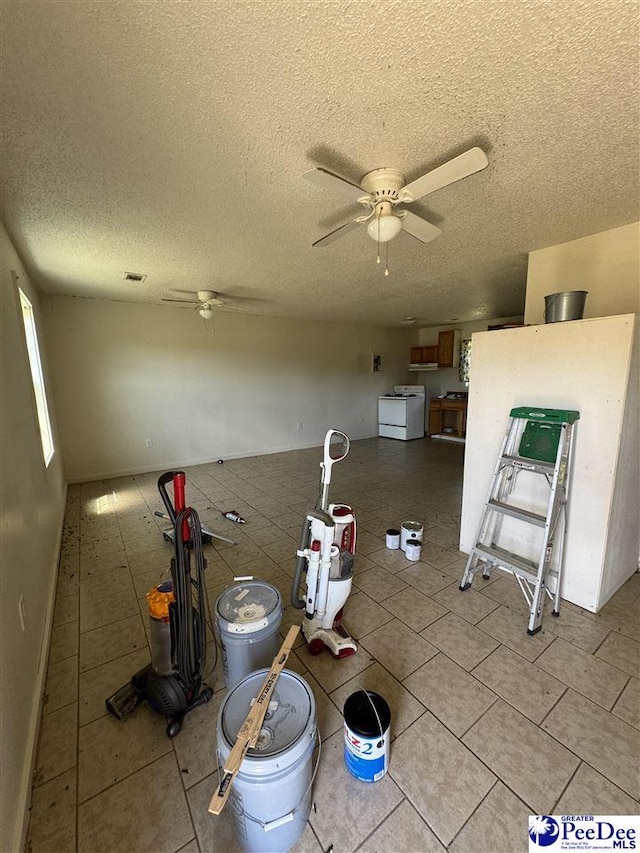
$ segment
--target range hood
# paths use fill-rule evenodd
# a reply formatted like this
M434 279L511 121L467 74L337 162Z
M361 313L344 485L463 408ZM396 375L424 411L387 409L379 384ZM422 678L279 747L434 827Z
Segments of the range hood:
M438 362L430 362L428 363L414 363L409 365L408 369L409 371L418 372L437 370L438 368Z

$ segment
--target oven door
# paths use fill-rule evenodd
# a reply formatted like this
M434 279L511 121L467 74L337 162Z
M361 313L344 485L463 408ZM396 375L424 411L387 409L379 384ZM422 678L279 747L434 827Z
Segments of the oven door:
M407 427L407 403L405 398L393 397L395 398L379 398L378 412L379 418L378 417L379 424L400 427Z

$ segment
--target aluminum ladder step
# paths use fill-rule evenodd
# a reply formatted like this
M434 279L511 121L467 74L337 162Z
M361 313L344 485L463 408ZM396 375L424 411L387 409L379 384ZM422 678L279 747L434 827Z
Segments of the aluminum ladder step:
M479 543L473 549L475 555L476 555L521 576L532 583L536 583L538 571L538 565L527 559L497 546L491 546L483 545Z
M545 474L553 474L555 467L554 463L550 463L542 460L535 460L515 455L506 454L500 457L500 462L506 466Z
M544 527L547 522L546 516L506 503L491 499L488 503L488 508L492 510L526 522L530 523L539 527Z

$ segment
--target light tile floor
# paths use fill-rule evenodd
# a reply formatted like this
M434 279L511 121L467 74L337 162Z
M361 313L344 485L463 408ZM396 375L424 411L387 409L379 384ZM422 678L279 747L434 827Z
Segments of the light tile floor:
M513 577L499 576L462 594L458 589L465 559L457 549L461 492L463 449L455 445L373 439L354 442L348 458L334 469L332 497L355 506L359 530L355 578L344 621L361 647L356 655L337 662L326 653L314 659L299 642L289 664L308 681L316 698L322 747L309 826L294 850L315 853L450 851L457 853L514 853L528 850L527 815L559 813L623 814L638 813L640 715L639 680L640 575L635 573L597 616L565 602L560 619L545 616L544 631L532 638L526 634L526 607ZM163 509L156 486L157 475L148 474L69 487L44 709L34 782L29 843L30 851L137 851L236 851L229 813L213 818L206 809L218 779L215 743L216 715L225 692L218 667L209 680L217 692L210 704L191 713L176 740L166 738L163 719L143 705L124 723L107 716L103 700L149 661L144 593L167 574L171 550L160 533L165 524L152 514ZM318 489L320 449L312 449L187 468L187 499L210 528L239 541L206 548L211 602L236 574L252 574L279 587L286 605L303 514L314 506ZM389 773L375 785L357 782L347 771L343 760L342 709L345 698L360 686L380 692L391 705L393 738ZM385 548L385 531L410 517L424 524L423 560L414 564ZM220 510L237 509L248 521L242 528L221 518ZM289 606L284 613L281 634L301 613Z

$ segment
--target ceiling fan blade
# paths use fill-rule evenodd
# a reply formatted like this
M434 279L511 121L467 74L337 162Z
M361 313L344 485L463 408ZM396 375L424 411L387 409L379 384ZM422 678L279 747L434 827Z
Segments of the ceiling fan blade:
M344 224L328 234L313 243L312 242L312 247L320 247L328 245L347 233L354 228L358 226L358 221L354 220Z
M474 147L408 184L400 192L400 202L412 202L461 179L469 176L485 168L488 164L488 159L482 148Z
M169 298L161 298L163 299L160 301L179 303L187 305L195 305L200 304L199 302L192 300L175 299Z
M337 192L352 201L357 201L364 197L368 197L368 193L360 187L322 168L316 168L303 173L303 177L309 181L321 187L331 189Z
M402 217L402 229L420 241L426 243L436 238L443 232L436 226L409 211L403 211L396 214Z

